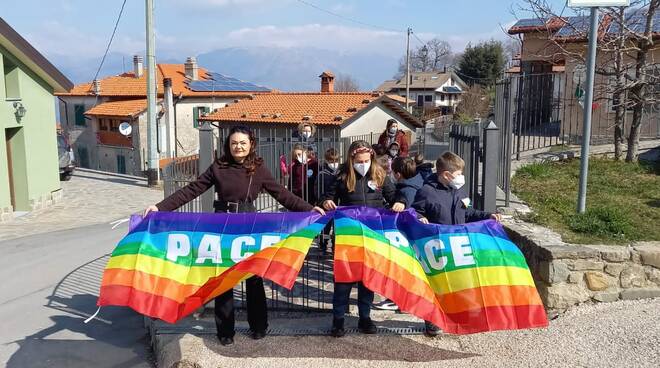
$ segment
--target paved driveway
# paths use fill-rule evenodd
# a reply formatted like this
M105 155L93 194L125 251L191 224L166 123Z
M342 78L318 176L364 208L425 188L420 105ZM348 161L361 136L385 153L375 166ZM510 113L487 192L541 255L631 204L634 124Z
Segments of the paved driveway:
M106 223L122 218L127 218L132 212L141 212L146 206L159 202L163 197L163 191L147 188L146 179L87 170L79 169L74 174L70 181L61 182L64 193L64 197L62 201L53 206L18 217L12 221L0 224L0 240L6 240L24 236L74 228L93 224Z

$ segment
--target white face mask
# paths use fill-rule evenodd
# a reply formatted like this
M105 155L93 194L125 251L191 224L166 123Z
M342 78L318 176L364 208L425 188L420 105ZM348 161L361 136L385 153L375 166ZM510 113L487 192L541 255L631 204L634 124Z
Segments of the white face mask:
M337 170L339 163L335 162L336 163L328 163L328 167L333 170Z
M389 150L390 156L394 157L398 155L399 151L400 150Z
M465 176L463 175L457 175L455 178L450 181L449 185L458 190L459 189L465 184Z
M390 135L394 135L397 131L397 128L393 128L393 127L389 129L389 131Z
M360 163L355 163L354 162L353 167L360 175L365 176L368 172L370 168L371 162L372 161L366 161L368 162Z
M307 162L307 157L305 153L301 154L299 154L297 155L297 159L300 163L304 163L303 164Z
M311 132L304 132L303 131L302 136L304 139L309 139L311 136Z

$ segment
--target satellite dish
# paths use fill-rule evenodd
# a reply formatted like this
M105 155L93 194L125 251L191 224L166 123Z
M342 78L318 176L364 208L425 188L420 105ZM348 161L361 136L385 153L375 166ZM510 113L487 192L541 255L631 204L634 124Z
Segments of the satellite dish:
M131 134L132 130L132 126L127 122L122 122L119 126L119 131L122 135L127 136Z

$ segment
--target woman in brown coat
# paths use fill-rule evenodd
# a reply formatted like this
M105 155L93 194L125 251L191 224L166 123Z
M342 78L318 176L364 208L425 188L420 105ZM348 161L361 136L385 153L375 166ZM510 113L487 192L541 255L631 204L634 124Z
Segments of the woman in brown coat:
M287 209L294 211L307 211L314 210L324 215L324 211L318 207L314 207L293 194L277 183L256 153L257 146L254 133L247 126L235 126L230 131L224 143L224 155L213 163L207 170L194 181L157 204L148 207L145 211L145 215L153 211L172 211L193 200L214 185L217 198L214 202L215 212L255 212L256 208L253 203L261 191L265 190ZM255 276L246 280L247 306L248 321L254 340L265 337L267 326L267 309L265 293L263 286L263 279ZM233 344L235 321L233 299L233 289L215 298L215 317L218 337L222 345Z

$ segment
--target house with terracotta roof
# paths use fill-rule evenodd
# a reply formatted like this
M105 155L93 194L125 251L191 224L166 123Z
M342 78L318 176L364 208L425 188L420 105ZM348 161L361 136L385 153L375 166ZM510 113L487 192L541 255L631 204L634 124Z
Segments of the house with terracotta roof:
M141 56L133 56L133 71L77 85L65 93L58 93L60 108L60 120L64 130L69 134L80 166L112 172L142 175L146 168L146 76L147 72ZM157 81L158 112L157 117L158 151L161 158L186 156L197 153L199 145L198 120L204 114L255 94L269 93L270 89L207 70L199 66L194 57L189 57L184 64L157 64L156 76ZM119 126L124 122L131 125L131 133L125 137L119 131Z
M550 124L555 127L551 130L569 137L577 137L581 135L584 109L581 99L584 93L586 74L585 61L588 49L587 36L589 25L589 16L573 16L520 19L508 30L509 34L519 38L521 42L521 51L516 64L507 71L507 75L516 79L512 93L518 100L520 126L535 126L542 130ZM617 104L612 95L612 87L616 78L596 73L594 85L594 98L592 124L592 139L599 136L610 142L615 118L615 108ZM644 116L644 126L641 133L645 136L656 137L660 136L660 111L656 108L648 111ZM600 18L598 33L600 45L619 33L619 24L607 15ZM644 26L645 17L643 8L630 8L626 14L626 27L630 30L640 33ZM598 50L596 64L600 69L613 65L614 53ZM650 64L656 64L657 73L660 74L660 47L656 46L649 54ZM654 21L653 38L660 40L660 21ZM634 70L634 52L630 52L623 60ZM632 121L632 111L628 111L625 120ZM655 19L660 20L660 16L656 14Z
M316 127L315 139L318 144L317 150L321 154L327 148L333 147L339 149L344 148L335 145L343 139L364 139L374 144L385 129L387 120L394 119L399 123L399 128L407 133L410 140L414 142L416 129L424 126L423 122L415 116L407 112L402 104L402 99L397 96L391 97L380 92L334 92L334 76L327 71L321 75L321 92L276 92L251 96L214 111L199 120L217 123L223 131L237 124L246 124L255 130L261 143L289 142L297 137L297 127L302 123L310 123Z
M462 93L468 88L467 84L457 75L453 72L446 70L433 72L411 72L409 85L410 95L410 99L414 101L412 105L417 110L437 109L444 115L451 114L454 112L456 105L460 102ZM404 75L403 77L395 80L387 80L375 89L376 91L391 94L399 95L405 99L406 93L406 80Z
M7 23L0 17L0 98L0 177L0 222L13 219L16 212L26 212L46 207L62 199L62 190L60 184L58 153L56 130L55 93L68 91L74 85L59 70Z

